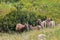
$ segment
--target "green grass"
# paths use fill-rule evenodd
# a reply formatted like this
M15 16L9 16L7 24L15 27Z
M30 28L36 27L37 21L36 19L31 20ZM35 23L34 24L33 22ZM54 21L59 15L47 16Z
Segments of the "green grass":
M19 33L14 33L16 32L12 33L0 33L0 39L5 40L37 40L37 36L40 34L45 34L47 39L48 40L60 40L60 28L45 28L42 30L43 29L39 30L35 30L27 32Z
M1 12L0 11L0 16L4 16L4 15L9 13L14 10L16 10L16 8L12 5L23 4L21 11L23 11L34 12L38 15L40 15L44 16L42 15L47 16L53 18L53 20L54 20L58 23L60 23L59 19L60 21L60 0L20 0L17 2L7 4L3 2L0 4L0 10L4 10Z
M22 11L26 11L31 12L31 11L36 13L38 15L43 15L41 16L45 15L49 17L54 18L52 19L60 23L59 19L60 21L60 0L23 0L25 1L21 0L19 2L6 4L7 3L2 2L2 4L0 4L0 10L4 10L1 12L0 11L0 16L4 16L4 15L9 13L13 10L16 10L16 8L12 5L23 4ZM47 7L46 8L46 6L47 6ZM36 9L35 10L35 8L36 8Z

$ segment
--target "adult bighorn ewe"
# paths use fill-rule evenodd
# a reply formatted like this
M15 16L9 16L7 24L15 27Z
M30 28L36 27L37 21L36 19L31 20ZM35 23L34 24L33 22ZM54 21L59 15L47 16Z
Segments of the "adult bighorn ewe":
M26 23L25 25L18 23L16 26L16 31L23 32L21 31L29 30L28 27L28 25Z
M43 27L55 27L55 20L54 22L51 18L47 18L46 20L41 22Z
M55 21L54 21L50 18L45 19L47 20L41 21L41 19L38 19L37 23L39 23L37 24L41 26L41 28L48 27L55 27Z

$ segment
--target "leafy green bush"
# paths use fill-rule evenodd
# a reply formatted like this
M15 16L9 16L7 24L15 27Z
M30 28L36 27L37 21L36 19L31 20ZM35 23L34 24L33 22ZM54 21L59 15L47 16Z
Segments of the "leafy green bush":
M38 18L43 18L44 20L45 15L44 17L40 16L37 16L35 13L31 12L23 11L25 12L21 11L19 12L21 13L17 13L17 11L12 11L12 12L8 14L2 19L1 18L0 25L1 29L2 27L2 31L4 28L4 31L15 30L16 24L19 23L24 24L28 22L30 25L34 25L34 26L38 24L36 22Z

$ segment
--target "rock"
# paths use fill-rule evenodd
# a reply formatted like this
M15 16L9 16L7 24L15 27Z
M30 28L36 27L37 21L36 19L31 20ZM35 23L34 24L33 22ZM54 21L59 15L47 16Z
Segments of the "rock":
M1 40L2 40L1 36L0 39Z
M46 40L46 35L44 34L39 34L38 36L38 40Z

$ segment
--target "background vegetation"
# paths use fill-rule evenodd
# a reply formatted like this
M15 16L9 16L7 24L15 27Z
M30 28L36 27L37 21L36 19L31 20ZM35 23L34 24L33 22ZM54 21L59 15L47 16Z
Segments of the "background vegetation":
M21 23L24 24L28 22L29 24L33 25L37 25L36 21L37 21L38 18L41 18L43 20L47 18L45 17L50 17L51 18L55 21L57 22L55 23L60 23L59 19L60 21L60 10L59 12L60 8L60 1L58 0L0 0L0 31L4 29L4 30L8 31L9 30L15 30L15 27L17 23Z

